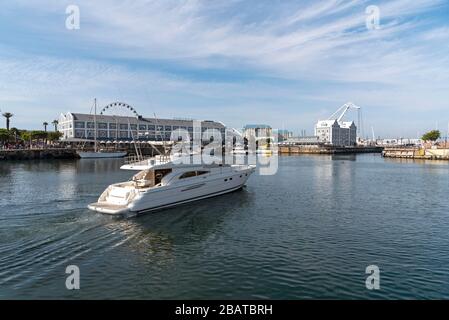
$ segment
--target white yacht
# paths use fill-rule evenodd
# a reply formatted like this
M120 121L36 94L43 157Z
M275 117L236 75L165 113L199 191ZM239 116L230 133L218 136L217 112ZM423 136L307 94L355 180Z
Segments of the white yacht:
M250 176L255 170L255 166L249 165L223 165L219 164L207 165L184 164L176 165L171 162L155 165L148 169L139 172L129 181L111 185L105 190L96 203L91 204L87 207L94 211L113 215L130 213L135 214L156 210L228 193L242 188Z

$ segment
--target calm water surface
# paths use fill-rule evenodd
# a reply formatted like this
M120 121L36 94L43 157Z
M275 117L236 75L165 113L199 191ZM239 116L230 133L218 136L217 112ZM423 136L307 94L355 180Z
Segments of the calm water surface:
M244 299L248 298L297 299L321 298L368 299L449 298L449 163L401 161L382 159L379 155L337 156L303 156L279 157L279 172L274 176L253 175L244 190L207 200L130 219L112 217L90 212L85 205L95 201L108 184L129 178L133 173L119 170L121 160L49 161L43 162L1 162L0 167L0 298L84 298L91 299L114 298L157 299ZM370 291L365 288L365 268L373 263L381 268L381 291ZM65 287L65 267L73 264L79 266L81 273L81 291L68 291Z

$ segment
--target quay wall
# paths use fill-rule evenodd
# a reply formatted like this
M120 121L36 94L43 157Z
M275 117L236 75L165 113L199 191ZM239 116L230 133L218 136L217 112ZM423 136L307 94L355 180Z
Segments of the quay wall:
M279 146L279 153L282 154L345 154L368 153L381 153L384 148L378 147L344 147L322 146Z
M382 157L393 158L419 159L434 160L449 160L449 149L440 149L408 148L386 148L382 153Z
M76 150L72 149L22 149L20 150L0 150L0 161L9 160L29 160L52 159L75 159L80 157L76 154Z

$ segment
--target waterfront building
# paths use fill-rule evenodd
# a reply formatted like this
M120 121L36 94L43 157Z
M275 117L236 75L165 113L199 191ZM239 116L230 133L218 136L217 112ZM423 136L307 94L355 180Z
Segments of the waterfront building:
M263 124L249 124L244 126L243 131L243 136L248 139L249 137L264 138L268 138L272 136L272 129L269 125Z
M315 127L315 136L317 136L320 142L337 146L353 146L357 144L357 127L353 121L348 122L344 122L334 119L330 120L324 120L318 121Z
M288 139L293 137L293 132L286 130L279 130L277 131L278 137L278 141L281 142L288 140Z
M181 129L186 130L189 134L191 140L194 132L193 124L194 120L178 119L162 119L138 117L132 117L108 115L96 115L97 131L97 139L105 141L129 141L133 140L156 141L169 141L171 137L172 132ZM66 141L89 140L94 140L95 136L95 116L91 114L73 113L70 112L65 114L61 114L59 118L58 130L63 134L62 140ZM202 131L201 136L207 129L216 129L220 131L223 140L226 128L223 123L209 120L202 120L201 125ZM197 138L201 135L195 132Z

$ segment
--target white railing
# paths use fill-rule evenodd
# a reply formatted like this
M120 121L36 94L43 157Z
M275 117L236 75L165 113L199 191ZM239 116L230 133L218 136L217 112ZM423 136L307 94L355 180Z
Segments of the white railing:
M132 156L128 156L124 159L124 163L127 165L145 165L151 162L154 162L154 164L159 163L163 163L171 161L171 159L170 155L166 155L148 156L144 156L130 155Z

